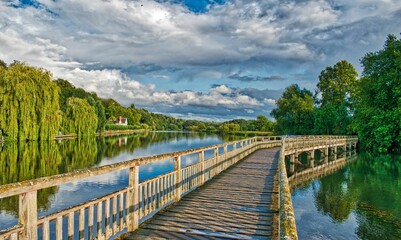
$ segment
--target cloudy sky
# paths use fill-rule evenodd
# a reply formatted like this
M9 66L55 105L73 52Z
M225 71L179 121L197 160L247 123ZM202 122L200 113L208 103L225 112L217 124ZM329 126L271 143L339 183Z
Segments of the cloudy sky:
M260 114L268 116L285 87L294 83L314 91L321 70L343 59L350 61L361 72L359 60L368 52L381 49L387 34L393 33L398 36L401 31L401 0L187 0L0 0L0 58L7 63L17 60L50 70L56 78L63 78L88 91L94 91L102 98L113 98L125 105L134 104L139 107L177 117L216 120L239 118L253 118Z

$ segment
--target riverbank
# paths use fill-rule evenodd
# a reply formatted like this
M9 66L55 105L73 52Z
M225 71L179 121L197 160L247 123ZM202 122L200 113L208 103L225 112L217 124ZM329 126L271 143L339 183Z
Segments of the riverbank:
M96 133L96 136L111 136L128 135L133 134L146 132L148 130L144 129L139 129L135 130L110 130L104 131L100 133ZM77 137L76 134L68 134L64 135L59 135L54 138L56 140L69 139L73 139Z

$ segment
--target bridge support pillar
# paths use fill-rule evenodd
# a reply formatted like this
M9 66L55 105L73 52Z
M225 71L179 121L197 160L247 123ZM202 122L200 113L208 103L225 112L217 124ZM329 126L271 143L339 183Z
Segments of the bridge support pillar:
M334 150L334 160L337 160L338 154L338 146L335 146L333 150Z
M309 166L312 168L314 168L315 156L314 158L315 152L315 150L310 151L310 154L308 154L309 160Z
M291 174L295 172L295 154L291 154L290 157L290 164L289 169Z
M325 148L324 157L324 163L327 164L329 160L329 148L327 147Z

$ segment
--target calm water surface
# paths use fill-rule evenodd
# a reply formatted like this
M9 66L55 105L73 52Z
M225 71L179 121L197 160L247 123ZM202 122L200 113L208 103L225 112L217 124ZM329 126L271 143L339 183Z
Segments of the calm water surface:
M348 164L345 168L328 176L313 181L303 187L292 192L292 197L299 239L378 239L382 240L391 239L401 239L401 156L374 156L367 154L359 154L357 161Z
M73 171L79 169L110 164L128 160L139 157L154 155L202 147L221 143L228 139L213 135L171 132L157 133L152 132L147 134L135 135L123 137L116 137L81 140L64 140L60 142L33 142L17 145L8 145L0 146L0 185ZM41 216L58 211L91 199L102 196L128 186L128 170L122 170L111 174L107 174L89 178L81 181L66 184L38 191L38 208ZM0 230L13 226L17 223L18 203L17 197L0 199ZM140 167L140 181L168 172L172 171L174 167L172 159L151 164L147 164ZM183 158L183 166L188 165L197 161L197 159ZM205 151L205 159L211 157L213 153Z

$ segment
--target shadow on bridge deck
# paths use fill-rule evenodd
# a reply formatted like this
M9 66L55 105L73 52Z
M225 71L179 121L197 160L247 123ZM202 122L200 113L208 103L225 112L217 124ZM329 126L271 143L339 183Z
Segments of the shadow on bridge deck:
M258 150L257 151L187 195L178 202L163 210L141 225L137 231L123 235L121 239L269 239L277 237L276 224L278 220L278 178L277 174L278 168L279 148Z

